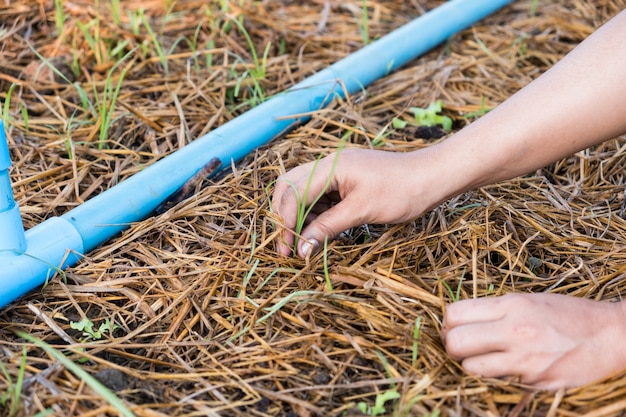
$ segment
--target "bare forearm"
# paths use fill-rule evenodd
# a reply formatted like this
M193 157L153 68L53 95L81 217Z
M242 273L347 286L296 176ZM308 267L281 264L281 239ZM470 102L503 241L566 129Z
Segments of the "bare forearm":
M555 66L488 114L434 149L433 154L462 175L456 176L461 179L448 190L450 195L472 188L525 174L578 151L626 132L626 10L597 31Z

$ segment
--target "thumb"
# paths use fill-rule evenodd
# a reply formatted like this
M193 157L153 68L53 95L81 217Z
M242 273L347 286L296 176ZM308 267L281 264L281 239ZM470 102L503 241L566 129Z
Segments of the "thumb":
M319 215L304 228L301 234L302 238L298 243L297 253L301 258L305 258L311 255L320 249L326 239L333 239L342 232L352 227L363 224L359 222L359 217L355 216L355 210L350 208L349 200L344 200Z

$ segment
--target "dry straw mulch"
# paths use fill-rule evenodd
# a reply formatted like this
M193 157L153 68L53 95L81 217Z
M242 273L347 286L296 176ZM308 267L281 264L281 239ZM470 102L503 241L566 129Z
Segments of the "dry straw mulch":
M442 99L456 131L471 120L468 113L495 106L552 65L603 22L626 6L624 0L571 0L539 1L534 15L532 0L520 0L453 38L449 42L344 101L338 100L293 132L248 156L226 173L207 182L193 197L136 225L87 255L77 266L0 311L0 356L7 372L0 374L0 395L10 393L24 359L24 379L17 416L48 410L55 416L101 416L118 414L102 397L40 349L20 339L14 332L23 330L51 344L110 387L139 416L358 416L357 402L373 406L377 397L396 389L400 398L385 403L388 415L615 416L626 410L626 379L623 375L582 388L560 393L532 392L513 380L487 380L466 376L444 351L439 337L443 307L457 292L461 298L519 292L555 292L596 299L619 300L624 290L626 223L624 219L624 138L617 138L529 175L457 196L408 225L370 225L348 231L328 246L328 267L333 289L327 288L321 254L307 262L275 256L266 188L283 171L335 150L341 137L352 130L349 146L369 148L394 116L408 117L407 108ZM14 166L10 173L27 228L65 212L244 111L260 97L273 95L363 46L362 1L122 1L119 25L110 2L63 1L63 27L54 22L60 14L51 0L24 0L0 5L0 97L4 102L11 89L8 131ZM367 0L369 39L384 35L442 1ZM96 104L107 84L116 85L126 67L108 135L99 140L102 124ZM428 146L436 139L420 138L413 130L397 130L384 137L379 149L406 151ZM225 15L241 20L260 54L269 44L266 73L256 89L248 74L254 63L244 35ZM108 320L117 327L95 341L69 326L86 318L98 326ZM94 108L84 106L78 89L67 81L80 85ZM12 400L8 397L0 413L8 415ZM420 321L419 338L414 338L415 321ZM130 50L130 55L117 67L113 66ZM65 76L52 72L46 60Z

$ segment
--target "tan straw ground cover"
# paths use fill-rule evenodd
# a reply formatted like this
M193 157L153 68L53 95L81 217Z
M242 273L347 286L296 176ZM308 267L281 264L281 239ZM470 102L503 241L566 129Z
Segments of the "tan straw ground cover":
M620 375L584 388L555 393L533 392L514 380L487 380L464 375L459 365L447 356L439 339L444 305L458 298L493 296L513 292L554 292L595 299L618 300L626 290L626 222L624 218L625 137L577 154L527 176L460 195L407 225L368 225L348 231L311 260L281 259L274 253L272 220L268 199L272 181L286 170L334 151L350 132L348 146L403 151L430 146L436 139L410 128L392 129L392 118L411 119L408 107L424 107L441 98L455 131L502 101L552 65L603 22L626 6L625 0L519 0L363 91L314 114L311 121L254 153L227 172L200 185L192 197L138 224L88 254L79 264L0 311L0 415L92 416L123 415L112 400L120 400L136 416L355 416L359 415L430 416L618 416L626 410L626 376ZM6 0L0 6L0 92L14 166L10 173L27 228L67 211L277 93L443 2L430 0L272 1L135 0L131 1ZM43 340L110 389L114 396L106 396L50 353L17 335L21 331ZM256 68L245 33L250 36L259 60ZM79 324L93 324L93 331L81 330Z

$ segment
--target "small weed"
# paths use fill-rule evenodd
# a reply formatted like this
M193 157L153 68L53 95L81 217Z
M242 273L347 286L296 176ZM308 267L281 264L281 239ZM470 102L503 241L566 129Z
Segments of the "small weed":
M368 11L367 0L362 0L362 8L360 30L363 43L363 47L369 44L369 18Z
M339 156L345 145L345 144L354 131L347 131L339 142L338 149L335 155L335 159L333 163L325 184L321 191L307 208L306 203L312 179L318 164L321 158L321 156L315 161L303 195L301 197L296 191L297 207L297 214L295 230L296 234L296 238L294 241L294 248L297 248L298 238L302 231L307 217L312 209L319 200L326 192L331 183Z
M460 295L462 287L462 285L466 271L466 269L464 268L458 283L457 288L455 293L448 284L448 283L441 279L437 277L437 280L445 287L449 294L453 302L456 302L460 300Z
M2 110L2 117L6 124L7 123L12 119L12 118L10 114L10 107L12 94L17 84L16 83L12 83L7 92L5 96L4 105L3 103Z
M542 260L539 258L532 256L528 259L529 268L530 272L534 273L536 269L540 268L543 264Z
M413 340L412 359L412 363L413 367L416 364L419 353L419 348L418 343L420 334L422 318L421 316L420 316L416 318L414 326L413 335Z
M9 414L2 414L11 417L15 416L19 411L21 401L20 401L26 366L26 349L24 346L22 350L22 355L20 363L20 367L18 373L17 380L14 382L8 370L4 364L0 361L0 367L8 383L8 387L6 392L0 394L0 406Z
M367 403L363 402L359 402L357 405L357 409L363 414L375 417L386 413L385 404L390 401L400 398L400 393L395 389L390 389L376 395L375 403L373 407L370 407Z
M99 329L94 329L95 324L87 318L85 318L79 322L70 322L70 328L76 330L81 331L84 338L89 339L96 340L100 340L107 331L110 335L115 329L119 328L119 326L112 322L107 317L104 321L98 328Z
M492 109L485 106L485 98L484 95L481 99L481 106L479 110L473 112L469 112L462 116L464 117L464 118L473 120L478 118L484 115Z
M328 266L328 237L325 237L324 241L323 252L323 262L324 274L327 287L328 291L331 292L333 291L333 287L330 278Z
M65 16L63 6L63 0L54 0L55 13L54 18L55 16L55 24L57 35L61 38L62 42L65 42L65 31L64 27L65 21Z
M533 0L531 4L530 13L531 16L535 16L537 11L539 0Z
M440 114L443 108L443 104L442 100L438 100L430 104L427 108L412 107L408 109L414 114L414 124L418 126L424 126L428 127L440 125L446 131L450 131L452 128L452 120L450 117ZM393 128L398 129L404 129L410 122L398 118L394 118L392 121Z

